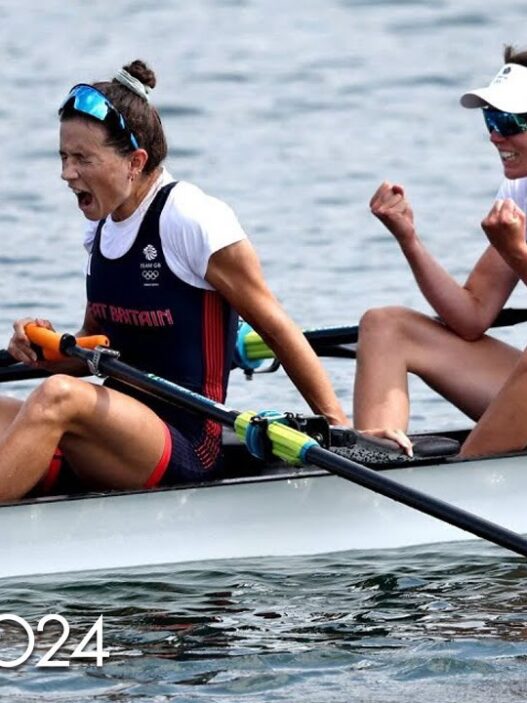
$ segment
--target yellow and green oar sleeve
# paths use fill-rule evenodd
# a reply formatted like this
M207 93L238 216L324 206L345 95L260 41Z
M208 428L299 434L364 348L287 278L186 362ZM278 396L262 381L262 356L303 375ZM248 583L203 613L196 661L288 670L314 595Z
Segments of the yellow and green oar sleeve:
M243 321L238 330L235 348L235 362L238 367L248 370L253 370L259 367L264 359L271 359L275 357L274 353L271 350L256 331L247 323Z
M275 411L263 411L258 414L252 411L245 411L237 416L234 425L237 436L245 443L252 454L261 459L268 459L268 453L271 452L273 456L280 458L293 465L301 465L306 463L306 454L309 448L318 446L318 442L306 434L286 425L287 420L282 414ZM265 422L257 422L258 419L267 421Z

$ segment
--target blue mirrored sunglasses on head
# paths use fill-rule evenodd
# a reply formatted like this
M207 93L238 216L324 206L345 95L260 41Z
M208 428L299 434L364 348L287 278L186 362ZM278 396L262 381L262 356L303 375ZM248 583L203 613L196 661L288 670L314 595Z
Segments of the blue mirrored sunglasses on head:
M61 115L65 108L71 105L74 110L92 117L102 122L106 121L109 116L113 116L119 128L127 134L133 149L139 149L138 141L135 136L128 126L123 116L114 106L104 94L92 86L85 84L78 84L73 87L63 102L59 109L59 115Z
M527 131L527 114L516 114L502 111L487 107L483 108L484 119L489 132L495 131L503 137L510 137Z

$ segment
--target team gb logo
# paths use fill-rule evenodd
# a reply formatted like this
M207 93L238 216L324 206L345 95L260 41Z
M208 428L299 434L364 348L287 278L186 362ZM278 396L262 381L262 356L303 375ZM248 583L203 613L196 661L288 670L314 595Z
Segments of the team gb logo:
M143 249L143 253L145 257L148 261L152 261L156 258L158 254L156 249L153 245L149 244Z

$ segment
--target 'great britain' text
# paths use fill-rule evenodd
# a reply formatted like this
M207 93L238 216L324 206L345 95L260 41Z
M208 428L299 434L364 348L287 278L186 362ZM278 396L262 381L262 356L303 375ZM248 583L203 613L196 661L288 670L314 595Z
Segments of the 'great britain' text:
M89 303L88 308L91 315L99 320L110 320L118 323L142 327L159 327L172 326L174 323L170 309L160 310L138 310L109 305L102 303Z

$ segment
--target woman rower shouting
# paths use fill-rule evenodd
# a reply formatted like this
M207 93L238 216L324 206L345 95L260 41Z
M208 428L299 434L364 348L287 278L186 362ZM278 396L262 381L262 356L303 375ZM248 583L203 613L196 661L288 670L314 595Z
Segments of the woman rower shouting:
M482 227L490 243L463 286L459 285L426 250L417 233L411 206L401 186L385 182L378 188L370 203L372 212L396 238L422 292L441 321L402 307L368 310L361 320L355 393L354 422L358 428L375 434L381 428L387 428L392 437L409 450L410 443L406 435L409 413L407 374L414 373L477 422L460 450L463 457L518 450L527 446L526 400L527 396L527 354L485 334L520 280L527 284L527 251L525 223L527 196L527 51L519 52L508 46L504 52L505 64L488 87L466 93L460 100L465 108L480 108L493 145L497 149L505 176L489 214L482 220Z
M334 424L346 424L346 418L317 356L266 286L256 254L230 207L186 181L176 181L162 165L168 150L159 115L150 102L150 90L156 86L155 74L141 61L135 61L118 72L112 81L73 86L59 110L62 175L88 222L85 244L89 254L87 269L87 307L80 335L106 334L125 362L166 378L220 402L225 398L237 327L237 312L265 338L314 412L322 413ZM221 426L183 410L169 408L114 382L101 386L59 373L45 380L23 403L9 398L0 401L0 426L3 431L0 456L0 500L17 499L38 486L50 488L56 475L72 477L89 488L139 488L214 477L221 469ZM23 329L30 319L17 320L8 351L19 361L36 364L36 356ZM47 321L37 320L38 324L51 328ZM58 446L60 458L52 461ZM62 472L55 471L63 460Z

